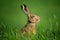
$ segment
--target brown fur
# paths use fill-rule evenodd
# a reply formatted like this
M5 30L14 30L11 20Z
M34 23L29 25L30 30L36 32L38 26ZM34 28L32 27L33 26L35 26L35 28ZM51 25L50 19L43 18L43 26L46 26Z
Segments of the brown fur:
M23 11L27 16L27 20L28 20L26 25L22 28L21 28L20 32L23 34L25 34L27 32L29 34L34 33L32 34L36 34L36 30L35 26L38 21L39 23L40 17L39 16L30 14L29 10L28 9L24 3L22 6L21 4L21 8Z

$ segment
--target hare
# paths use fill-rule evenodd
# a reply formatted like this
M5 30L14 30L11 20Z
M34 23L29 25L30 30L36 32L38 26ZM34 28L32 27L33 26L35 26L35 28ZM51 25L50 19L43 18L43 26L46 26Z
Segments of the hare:
M36 28L35 27L36 23L40 21L40 17L36 15L30 14L28 7L24 4L22 6L21 4L21 9L27 16L27 22L26 24L23 28L22 27L20 31L23 35L24 34L27 32L29 34L33 33L35 36L36 32Z

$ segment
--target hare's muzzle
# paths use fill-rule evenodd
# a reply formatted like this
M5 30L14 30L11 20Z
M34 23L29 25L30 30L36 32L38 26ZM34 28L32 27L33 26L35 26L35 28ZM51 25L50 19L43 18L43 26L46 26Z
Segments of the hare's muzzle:
M36 18L37 23L38 22L40 21L40 17L38 15Z

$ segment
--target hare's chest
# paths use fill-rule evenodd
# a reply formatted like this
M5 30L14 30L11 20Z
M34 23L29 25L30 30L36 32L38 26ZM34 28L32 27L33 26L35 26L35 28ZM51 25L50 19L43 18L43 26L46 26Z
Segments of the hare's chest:
M31 31L35 30L35 26L31 25L29 25L25 27L25 30L28 32L33 32Z
M35 26L27 26L25 29L26 32L30 34L31 33L36 34L36 31Z

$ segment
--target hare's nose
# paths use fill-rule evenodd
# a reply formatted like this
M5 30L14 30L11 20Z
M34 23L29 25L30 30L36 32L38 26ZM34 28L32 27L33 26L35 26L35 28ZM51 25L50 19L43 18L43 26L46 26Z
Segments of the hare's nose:
M41 17L37 16L38 19L41 19L39 18Z
M38 17L34 18L36 19L37 22L39 18Z

